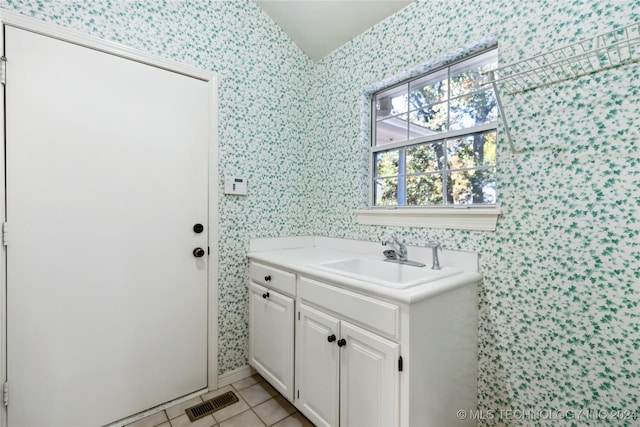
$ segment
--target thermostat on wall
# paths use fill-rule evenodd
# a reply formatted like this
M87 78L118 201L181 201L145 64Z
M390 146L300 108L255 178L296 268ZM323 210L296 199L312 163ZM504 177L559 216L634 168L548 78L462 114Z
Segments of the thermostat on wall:
M235 195L247 195L247 183L245 178L227 176L225 179L225 185L224 194Z

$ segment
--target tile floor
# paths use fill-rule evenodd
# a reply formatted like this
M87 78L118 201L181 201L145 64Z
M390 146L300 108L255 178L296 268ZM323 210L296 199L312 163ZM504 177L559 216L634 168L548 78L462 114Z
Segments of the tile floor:
M128 427L260 427L268 426L281 427L314 427L311 423L259 375L255 375L179 404L125 426ZM240 401L203 418L191 423L185 412L185 409L228 391L234 391Z

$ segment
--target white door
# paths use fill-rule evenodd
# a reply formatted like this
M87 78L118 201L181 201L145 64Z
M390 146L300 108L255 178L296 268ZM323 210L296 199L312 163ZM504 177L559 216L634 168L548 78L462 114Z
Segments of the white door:
M98 426L207 387L207 306L206 257L194 258L193 248L207 249L208 97L206 82L41 35L7 26L4 48L8 61L6 96L6 152L8 245L7 250L7 373L10 386L9 426ZM192 229L197 222L205 227L199 234Z
M250 283L250 310L249 317L250 321L249 330L250 335L249 348L249 363L287 399L293 401L294 346L294 299L285 296L254 283Z
M299 310L300 315L296 330L296 384L298 407L315 426L337 426L339 418L339 350L337 343L340 331L338 319L301 303Z
M399 344L393 342L343 321L341 325L341 337L346 341L345 345L341 347L340 366L341 375L340 380L340 423L341 427L371 426L394 426L399 424L399 375L397 366L399 355Z

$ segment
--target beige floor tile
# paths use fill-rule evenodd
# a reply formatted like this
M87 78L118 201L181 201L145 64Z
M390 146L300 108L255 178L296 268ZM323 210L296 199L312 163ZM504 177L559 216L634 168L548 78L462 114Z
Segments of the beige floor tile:
M254 411L266 425L270 426L285 418L297 410L285 399L281 396L277 396L258 405L253 408Z
M169 421L166 422L161 424L155 427L171 427L171 425Z
M196 397L189 400L176 405L170 407L166 409L167 414L170 420L171 419L178 417L185 414L185 410L190 407L194 406L198 404L203 403L202 397Z
M256 384L259 382L265 381L264 380L260 375L256 374L256 375L251 376L238 381L231 384L236 390L241 390L248 387Z
M170 420L171 421L171 427L212 427L217 425L215 420L211 415L201 418L197 420L192 423L186 414Z
M221 423L220 422L220 427L264 427L264 424L253 411L249 410L233 417Z
M306 417L304 417L301 413L297 412L292 415L277 423L272 427L315 427Z
M250 409L249 405L242 398L236 390L234 392L240 401L231 405L221 409L213 413L215 420L219 423L226 420L247 410ZM208 398L214 397L221 393L217 391ZM226 390L221 392L223 393L227 391ZM231 389L230 385L228 389Z
M125 427L155 427L167 421L168 421L167 414L166 416L165 411L160 411L160 412L153 414L128 425Z
M240 394L248 404L252 407L257 405L269 399L274 396L278 395L278 392L266 382L261 382L259 383L239 391Z

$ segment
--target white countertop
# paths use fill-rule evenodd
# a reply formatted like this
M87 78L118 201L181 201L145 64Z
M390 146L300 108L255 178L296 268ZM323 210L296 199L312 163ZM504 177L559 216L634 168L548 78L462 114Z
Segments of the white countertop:
M373 283L359 280L315 268L314 264L336 261L357 257L379 256L381 260L384 259L379 243L355 241L344 239L318 238L300 238L260 239L252 242L248 257L252 260L294 272L310 278L330 283L340 287L368 295L373 295L391 300L410 304L459 287L480 282L481 276L477 271L477 257L467 252L457 255L454 268L462 268L463 272L405 289L394 289ZM409 258L424 262L429 267L431 260L424 257L427 252L414 251L409 247ZM461 258L466 259L467 269L460 265ZM445 259L441 258L442 266L448 266ZM415 253L421 257L416 259L411 253ZM459 251L447 251L452 254ZM291 239L288 245L286 239Z

